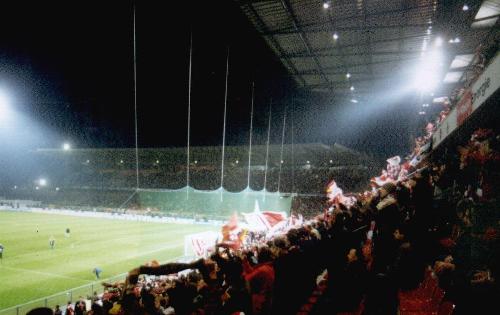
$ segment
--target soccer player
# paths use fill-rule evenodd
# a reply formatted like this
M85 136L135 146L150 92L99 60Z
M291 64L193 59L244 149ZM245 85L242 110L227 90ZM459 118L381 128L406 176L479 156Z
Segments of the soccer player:
M49 240L49 245L51 249L54 249L55 247L55 239L52 235Z
M96 276L97 279L100 279L100 275L102 271L103 270L98 267L95 267L93 270L93 272Z
M66 228L65 232L65 236L66 238L70 237L70 229L68 228Z
M2 260L3 256L4 247L1 243L0 245L0 260Z

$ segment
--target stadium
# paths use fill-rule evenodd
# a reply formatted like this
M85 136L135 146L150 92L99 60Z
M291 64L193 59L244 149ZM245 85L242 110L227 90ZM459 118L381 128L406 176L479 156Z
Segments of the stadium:
M108 3L5 5L8 15L0 24L14 31L0 43L0 315L158 315L162 314L425 315L497 314L500 216L500 136L498 103L500 99L499 0L444 1L364 0L351 1L225 0L214 3L157 4L128 0L115 5Z
M221 147L191 147L190 180L188 187L186 158L188 148L138 149L140 190L136 193L136 179L135 149L73 149L69 151L62 149L40 149L32 153L47 181L51 184L43 188L37 183L20 184L9 187L2 195L9 199L37 199L47 208L70 206L90 209L95 208L109 208L117 210L123 208L150 208L186 216L194 215L225 218L233 212L245 212L253 210L255 197L262 201L265 193L269 202L274 198L286 197L287 201L283 206L269 204L269 209L291 212L297 209L291 208L294 198L305 197L324 199L324 190L329 178L334 178L351 191L359 191L369 180L371 174L383 164L375 159L337 144L332 146L315 143L288 145L253 146L250 155L248 146L226 147L223 200L227 203L220 206L221 168L220 159ZM236 202L244 195L254 196L249 202L241 203Z

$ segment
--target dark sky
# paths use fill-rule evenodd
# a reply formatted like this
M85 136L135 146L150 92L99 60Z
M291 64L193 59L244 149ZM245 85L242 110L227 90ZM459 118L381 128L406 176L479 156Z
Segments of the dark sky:
M249 121L251 82L256 85L255 143L264 143L267 124L267 112L271 98L273 105L272 142L280 143L283 113L288 112L286 142L291 142L291 112L294 116L295 142L338 142L383 156L407 152L413 126L420 122L408 117L408 111L397 107L375 112L372 119L367 119L361 104L347 110L336 103L332 96L299 90L274 55L231 0L212 1L138 1L136 6L137 90L139 145L143 147L186 146L189 39L193 33L192 145L220 145L222 141L225 67L228 46L230 53L227 126L227 144L247 144ZM13 108L51 135L32 142L33 146L59 146L62 141L68 140L78 147L134 147L133 23L132 1L87 1L43 2L39 1L3 3L0 9L0 87L10 92Z

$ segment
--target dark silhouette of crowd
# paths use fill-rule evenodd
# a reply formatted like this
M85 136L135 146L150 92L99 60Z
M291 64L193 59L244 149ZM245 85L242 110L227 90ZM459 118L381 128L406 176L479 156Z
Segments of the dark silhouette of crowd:
M473 134L466 153L443 155L436 159L429 158L416 173L404 181L384 184L376 193L359 197L355 205L349 208L340 203L328 205L325 210L317 209L317 215L304 223L270 239L254 234L240 248L225 242L217 244L209 256L189 263L149 263L131 270L124 282L106 283L104 293L93 296L91 310L85 310L84 314L254 314L382 314L490 314L495 308L498 289L499 242L498 233L498 188L499 138L495 133L479 130ZM323 286L322 294L311 300L311 296L319 286ZM484 156L476 153L487 140L488 151L480 151Z

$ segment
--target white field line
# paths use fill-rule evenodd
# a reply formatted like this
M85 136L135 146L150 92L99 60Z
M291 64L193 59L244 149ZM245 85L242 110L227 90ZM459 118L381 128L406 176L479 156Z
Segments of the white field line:
M34 272L39 273L47 275L51 275L55 277L60 277L69 278L73 279L87 281L91 283L77 287L72 288L47 296L33 300L27 302L22 304L17 305L2 309L0 309L0 314L4 312L25 306L36 302L41 301L52 298L58 296L65 295L69 291L80 289L87 286L94 284L98 283L94 281L80 279L67 276L63 276L54 274L40 272L24 269L17 269L21 271ZM103 279L98 280L101 282L106 282L111 279L116 278L122 276L125 278L127 272L119 274ZM178 261L185 256L178 256L169 260L165 263ZM159 251L166 248L161 248L163 249L158 249L154 251L150 251L142 253L145 255L151 252ZM8 267L0 265L2 267L8 269L16 269L18 268ZM136 255L137 258L141 255Z
M58 278L68 279L73 280L77 280L87 282L92 282L92 281L79 278L52 273L39 271L28 269L12 267L7 266L3 265L0 265L0 269L5 269L15 271L30 273L41 275Z

